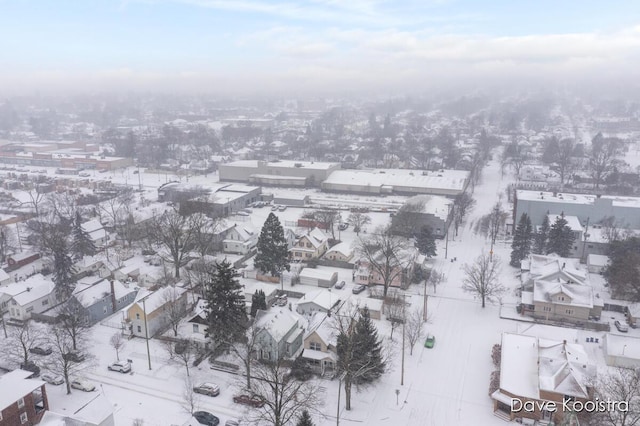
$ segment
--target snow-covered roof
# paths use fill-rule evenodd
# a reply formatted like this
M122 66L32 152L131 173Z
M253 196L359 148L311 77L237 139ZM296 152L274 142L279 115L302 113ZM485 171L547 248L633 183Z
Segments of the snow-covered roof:
M577 216L564 215L564 219L567 221L567 226L573 231L585 231L579 220ZM562 215L554 214L548 214L548 218L550 225L553 225L556 221Z
M550 281L540 280L535 280L534 285L533 298L534 302L553 303L558 303L571 306L593 308L594 302L593 287L586 285L565 283L559 280ZM569 297L570 300L566 300L561 302L552 301L552 297L559 294L563 294Z
M233 228L238 234L242 241L248 241L256 237L256 229L249 223L241 223L239 224L235 224Z
M609 262L609 257L605 255L589 254L587 258L587 264L593 266L607 266Z
M623 336L615 334L607 333L604 338L605 348L605 353L610 356L615 356L636 359L640 360L640 339L636 337Z
M320 290L307 293L298 301L298 306L309 303L312 303L326 310L330 310L333 305L339 301L339 297L334 293L333 295L331 292L323 290Z
M420 213L431 214L445 221L447 220L448 214L450 207L447 206L453 206L453 200L441 196L423 195L416 195L406 200L405 205L412 206L421 206L421 210Z
M80 303L85 307L91 306L101 299L111 294L111 283L107 280L103 280L91 286L84 286L81 288L77 287L73 294ZM114 288L114 293L116 300L121 298L134 291L132 288L126 287L123 283L118 280L113 280Z
M328 238L320 229L314 228L300 238L305 238L316 248L322 245Z
M583 346L578 344L540 339L538 340L539 348L539 390L546 391L583 398L589 398L587 385L595 376L595 365L591 364L588 356Z
M543 200L548 203L573 204L577 204L592 205L596 203L596 200L600 199L609 201L610 200L613 206L640 208L640 197L610 196L602 195L602 196L583 194L575 194L559 193L523 190L517 190L517 200Z
M0 282L10 279L10 277L8 273L3 269L0 269Z
M435 172L404 169L377 169L373 170L337 170L331 173L323 184L332 185L354 185L376 187L386 186L390 187L407 188L439 189L463 191L469 174L469 171L453 170L446 170Z
M352 246L347 242L342 242L330 248L326 253L326 255L328 255L332 253L338 253L348 258L352 256L354 252L354 250Z
M0 376L0 412L17 401L17 400L39 388L46 383L41 380L31 379L26 378L33 374L32 372L18 369Z
M259 310L256 315L256 327L259 329L263 329L271 335L274 340L279 341L293 328L299 326L300 317L298 315L287 309L279 309L267 311Z
M41 274L37 274L28 278L22 282L23 286L23 291L13 296L13 299L18 305L23 306L34 301L47 296L53 292L55 285L50 279L46 278Z
M87 222L81 224L81 227L85 232L90 233L104 229L103 228L103 226L98 219L94 219Z
M522 277L529 280L542 279L552 279L561 278L567 281L582 283L586 283L588 275L581 267L578 259L563 258L553 255L546 256L533 254L521 262L521 270L529 272Z
M500 388L514 395L535 399L539 399L538 376L538 339L535 337L509 333L503 333L501 345Z
M147 316L148 315L168 303L169 298L173 291L176 299L188 290L176 286L176 287L170 286L172 287L166 287L159 289L142 299L136 301L134 305L138 305L140 309L146 309ZM144 307L143 304L143 299L144 301Z
M300 271L299 277L303 278L307 278L327 280L332 280L335 275L337 275L337 272L329 270L316 269L312 268L305 268Z
M330 317L328 317L326 313L320 312L315 312L311 318L309 322L309 326L307 334L305 337L305 339L311 334L315 332L323 341L327 346L331 345L336 347L336 334L332 325ZM305 352L306 355L306 349Z

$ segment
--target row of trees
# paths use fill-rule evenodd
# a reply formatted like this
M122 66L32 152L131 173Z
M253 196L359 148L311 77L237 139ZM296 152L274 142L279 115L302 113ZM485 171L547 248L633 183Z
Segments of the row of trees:
M555 253L562 257L567 257L569 256L575 240L575 236L562 212L550 226L548 215L545 216L541 225L537 232L534 232L530 218L526 213L523 213L520 218L516 227L513 238L510 265L520 267L520 262L532 253L539 254L546 254Z

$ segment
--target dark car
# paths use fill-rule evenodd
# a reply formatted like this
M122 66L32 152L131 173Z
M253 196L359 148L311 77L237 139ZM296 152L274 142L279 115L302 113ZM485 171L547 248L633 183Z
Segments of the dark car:
M48 347L44 348L37 346L36 347L30 348L29 351L34 354L41 355L49 355L52 353L52 349Z
M85 358L84 354L77 352L68 352L70 353L63 354L63 358L66 360L73 362L81 362L85 360Z
M28 363L24 363L20 364L20 369L27 371L32 372L32 375L28 377L33 378L38 377L40 373L40 368L34 363L31 361L26 362Z
M342 230L346 230L348 227L348 223L341 223L338 225L338 229L342 231Z
M352 289L352 293L354 294L358 294L362 292L366 289L366 286L364 285L357 285Z
M342 281L340 282L335 284L335 288L338 289L342 289L344 288L346 283L344 282L346 281Z
M233 397L234 404L235 403L247 405L258 408L263 407L265 404L264 400L258 396L238 395Z
M200 424L208 426L218 426L220 421L218 417L208 412L204 411L197 411L193 413L193 416Z

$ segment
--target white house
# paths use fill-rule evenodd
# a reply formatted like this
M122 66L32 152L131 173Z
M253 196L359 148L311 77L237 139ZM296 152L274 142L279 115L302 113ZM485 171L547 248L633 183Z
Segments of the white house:
M9 318L22 321L29 319L32 313L41 313L50 308L55 304L57 300L54 293L55 285L50 279L46 278L41 274L37 274L21 282L11 285L12 289L8 290L6 286L3 290L10 291L14 293L8 303Z
M337 261L344 262L349 262L353 259L354 255L354 250L350 243L345 242L341 242L327 250L323 258L327 260Z
M261 359L275 360L280 358L287 359L291 359L295 358L302 347L304 331L301 317L287 309L277 309L268 311L258 310L255 321L255 325L258 331L256 338L256 356Z
M86 232L96 248L101 248L108 244L109 240L109 236L107 232L104 228L102 224L98 219L94 219L87 222L81 224L81 228Z
M342 303L341 297L342 293L323 290L320 290L307 293L299 300L296 310L300 315L311 316L318 312L327 313L330 311L334 311L336 306Z
M223 252L228 253L242 254L243 255L248 253L257 245L258 235L252 225L240 223L242 224L236 224L228 230L224 240L223 241Z
M328 238L319 228L315 228L301 237L296 243L294 247L290 249L290 255L292 260L299 260L306 261L319 258L326 252L328 245Z
M325 314L317 311L310 319L308 331L304 338L304 350L301 356L310 364L318 369L322 375L328 369L333 370L337 359L337 354L336 349L337 343L336 334L329 317Z

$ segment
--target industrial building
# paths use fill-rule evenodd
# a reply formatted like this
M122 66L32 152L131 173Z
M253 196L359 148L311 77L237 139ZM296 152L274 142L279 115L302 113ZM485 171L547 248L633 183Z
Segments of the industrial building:
M453 197L464 192L469 180L469 172L460 170L425 171L406 169L372 169L368 170L341 170L335 171L320 185L324 191L383 195L397 194L410 195L426 194Z
M339 163L319 162L289 161L278 161L243 160L219 165L219 177L221 181L247 182L258 185L297 186L301 187L308 186L316 186L327 179L331 173L341 168Z

